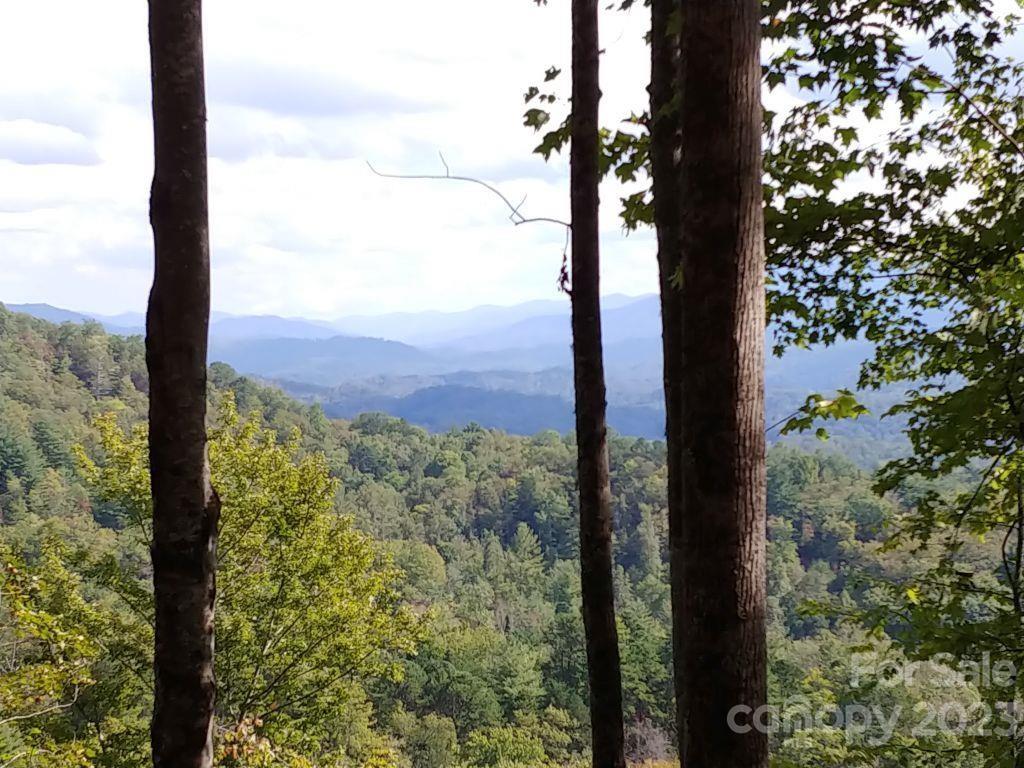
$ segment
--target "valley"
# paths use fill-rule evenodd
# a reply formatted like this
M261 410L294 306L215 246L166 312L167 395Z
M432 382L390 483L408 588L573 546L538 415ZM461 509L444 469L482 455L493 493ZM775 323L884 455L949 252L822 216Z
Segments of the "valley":
M347 317L329 321L263 316L237 316L214 313L211 325L210 362L221 362L308 403L318 403L331 417L352 418L364 412L381 411L438 432L473 424L528 436L546 430L569 431L573 424L571 350L567 303L540 301L505 307L489 306L458 312L433 312ZM657 296L605 296L603 316L610 427L622 434L656 440L664 436L664 409L661 390L661 328ZM872 350L867 342L841 342L833 346L791 351L766 361L768 425L787 417L812 393L826 394L856 385L860 365ZM873 412L855 422L841 422L831 428L838 445L852 438L871 438L874 450L850 450L868 469L902 451L901 420L880 418L899 398L902 388L895 388L862 396ZM11 309L55 322L98 322L110 333L130 335L144 332L141 316L128 314L112 316L94 315L42 305L10 305ZM791 441L807 446L817 441L796 434Z

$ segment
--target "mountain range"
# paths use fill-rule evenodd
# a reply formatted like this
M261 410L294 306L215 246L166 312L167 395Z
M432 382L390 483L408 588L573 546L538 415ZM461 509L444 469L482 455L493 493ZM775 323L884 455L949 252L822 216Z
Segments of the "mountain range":
M211 314L209 360L226 363L238 371L276 385L297 398L320 403L329 416L350 417L365 411L384 411L437 431L474 422L526 435L548 428L563 432L572 428L571 338L568 301L535 301L509 306L483 306L456 312L437 311L348 316L329 321L291 317ZM660 308L657 296L611 295L603 298L602 320L609 399L609 424L620 432L652 438L662 437ZM855 385L859 365L870 352L870 344L856 341L810 350L793 350L766 361L768 416L773 422L791 412L811 393ZM129 336L145 332L142 313L98 315L40 304L9 304L7 308L54 322L97 322L110 332Z

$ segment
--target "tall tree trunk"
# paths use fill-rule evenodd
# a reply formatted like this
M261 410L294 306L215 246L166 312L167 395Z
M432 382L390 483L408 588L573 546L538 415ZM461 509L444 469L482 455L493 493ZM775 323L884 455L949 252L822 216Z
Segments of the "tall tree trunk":
M678 398L679 424L672 423L670 440L680 443L670 487L680 495L673 516L672 572L679 740L682 763L689 768L761 768L767 764L767 735L749 726L751 712L766 702L764 350L765 316L762 194L759 9L758 0L681 0L679 147L681 287L679 313L666 319L680 326L669 339L681 352L671 355L670 412ZM741 727L730 726L730 712Z
M657 241L663 348L663 377L666 419L665 425L668 479L667 498L669 518L669 551L671 563L681 563L681 519L683 507L682 464L682 371L681 274L680 179L679 80L680 70L678 26L681 0L651 0L651 37L650 121L649 125L654 214ZM680 610L673 610L673 647L677 652L683 639ZM672 604L677 607L682 599L680 579L671 579ZM681 664L675 663L674 670L675 691L682 691Z
M593 761L594 768L621 768L625 765L620 660L614 605L612 536L613 531L606 418L606 400L601 333L599 278L599 155L598 110L599 96L598 0L572 0L572 56L571 175L572 267L571 296L580 515L580 547L583 613L587 651Z
M210 294L207 196L206 122L200 0L149 0L149 27L152 75L155 166L149 207L155 247L155 272L147 314L146 357L150 380L149 442L153 504L152 556L155 599L155 695L151 737L155 768L205 768L211 764L214 697L213 647L216 541L219 503L210 483L206 447L206 365Z

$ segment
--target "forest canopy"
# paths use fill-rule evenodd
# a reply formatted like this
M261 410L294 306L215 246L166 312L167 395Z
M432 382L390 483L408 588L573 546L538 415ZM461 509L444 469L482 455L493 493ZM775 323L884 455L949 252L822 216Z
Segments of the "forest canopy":
M587 758L586 674L579 601L572 437L549 432L526 439L472 426L435 435L378 413L341 422L215 363L211 368L211 466L222 504L218 650L217 760L222 765L348 765L471 766L567 764ZM139 765L147 761L152 626L147 551L149 500L143 413L147 386L140 339L106 335L98 326L55 325L0 309L0 506L3 564L0 642L6 651L0 677L0 757L42 766ZM937 550L908 555L884 546L887 530L913 513L909 504L923 492L952 495L972 486L970 475L878 497L869 475L842 456L777 445L769 453L770 692L773 704L832 706L850 700L905 709L947 702L949 693L911 680L894 687L855 690L852 648L897 660L920 649L923 631L936 643L943 637L914 618L896 620L894 609L926 609L924 588L909 599L908 584L940 560ZM629 759L666 760L673 752L663 446L643 439L612 437L611 455L618 610ZM911 714L885 744L835 725L773 734L772 749L788 765L876 765L913 749L965 749L970 738L946 731L917 737ZM967 545L960 558L981 574L1000 567L996 541ZM967 685L956 696L966 707L985 692ZM972 766L977 758L966 752L945 762Z

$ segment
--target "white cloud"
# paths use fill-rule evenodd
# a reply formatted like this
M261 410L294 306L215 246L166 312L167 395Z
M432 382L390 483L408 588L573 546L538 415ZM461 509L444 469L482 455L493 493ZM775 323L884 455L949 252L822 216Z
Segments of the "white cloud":
M567 217L567 159L557 156L548 165L531 153L539 138L522 126L522 95L552 64L564 70L556 85L568 87L568 2L559 0L539 9L531 0L448 0L353 3L328 0L206 0L204 21L209 107L211 206L215 308L227 311L331 316L408 308L449 309L554 296L565 231L553 225L512 226L501 203L482 188L458 183L377 179L365 165L368 159L384 171L437 173L442 150L454 172L491 179L529 215ZM147 294L151 256L147 206L152 163L146 5L135 0L36 0L8 5L0 32L0 67L12 76L0 83L0 301L45 301L102 313L143 308ZM648 19L640 6L630 14L606 12L602 24L602 118L607 125L645 106L648 54L643 41ZM654 243L649 232L624 236L617 216L622 188L610 181L602 190L604 291L638 293L657 289ZM792 97L779 89L770 96L773 109L792 103Z
M539 138L521 125L522 93L553 63L568 72L568 4L538 8L528 0L448 0L359 4L309 0L216 0L205 7L215 308L223 310L328 316L406 308L454 308L554 296L565 232L553 225L512 226L500 202L472 184L383 180L371 174L364 161L395 172L437 172L442 150L454 171L491 179L533 215L567 216L567 164L564 157L547 164L530 153ZM48 301L79 309L110 312L142 308L147 294L151 254L146 208L152 163L145 5L129 0L41 0L8 8L0 35L0 68L20 75L0 85L0 269L5 275L3 301ZM609 119L643 107L646 66L643 14L609 14L604 29L604 114ZM657 284L651 237L624 237L616 219L620 191L610 184L604 193L606 291L648 292Z
M25 119L17 119L9 121L0 121L0 160L6 160L25 165L94 165L100 161L95 149L86 137L63 125L56 125Z
M557 86L568 87L568 3L562 0L540 8L528 0L395 0L361 3L320 0L207 0L204 19L209 111L211 206L215 307L221 310L326 316L398 309L445 308L554 296L565 231L553 224L511 225L501 202L479 187L444 181L398 181L374 177L365 161L390 172L437 173L441 151L454 171L495 181L529 215L567 217L567 161L559 156L548 164L530 152L539 138L521 125L522 93L552 65L563 69ZM153 165L145 4L132 0L41 0L8 5L0 32L0 69L16 75L0 82L0 301L46 301L105 313L143 307L152 259L146 207ZM606 12L602 21L602 118L606 125L644 108L648 61L645 12L639 7L632 13ZM617 216L624 189L611 181L602 188L603 290L636 294L656 289L654 243L648 231L625 235ZM779 88L768 97L772 109L784 109L794 97Z

